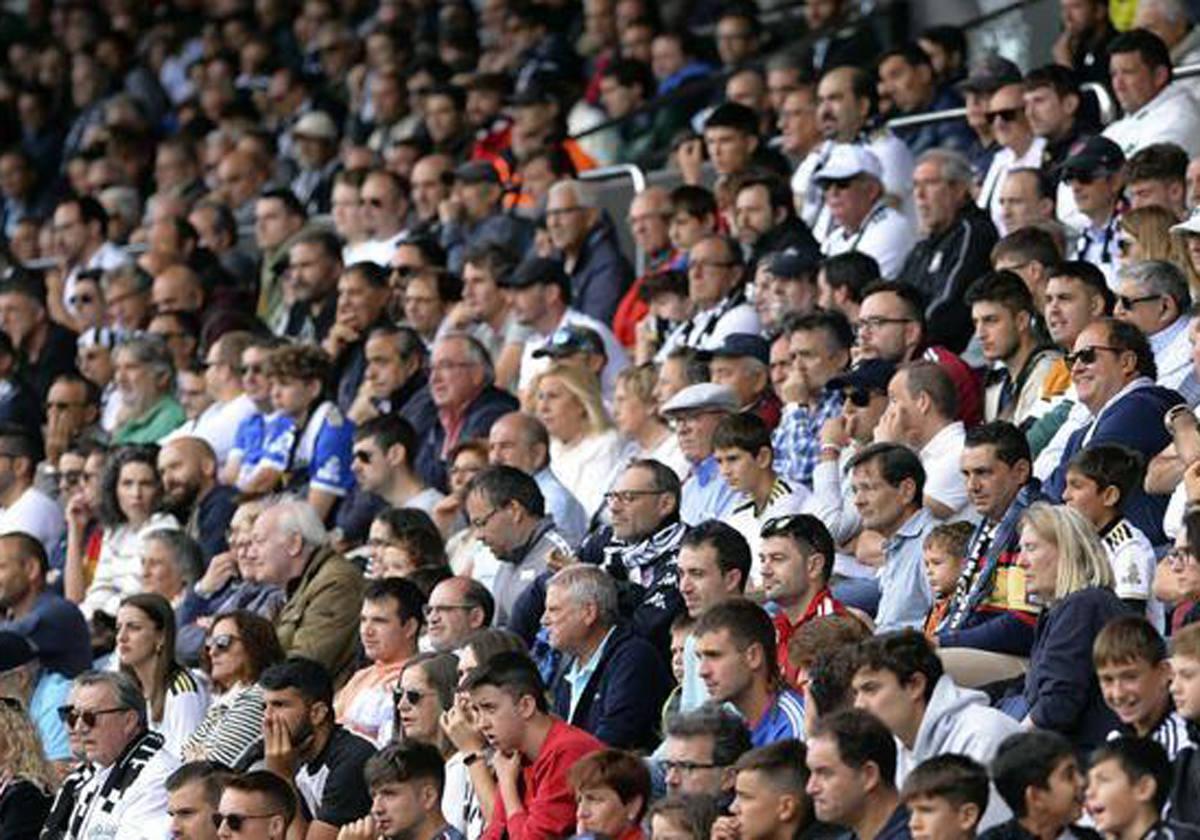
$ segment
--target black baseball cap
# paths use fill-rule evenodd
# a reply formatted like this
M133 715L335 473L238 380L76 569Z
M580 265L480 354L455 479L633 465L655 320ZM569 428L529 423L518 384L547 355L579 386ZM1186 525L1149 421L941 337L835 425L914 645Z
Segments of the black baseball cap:
M790 247L772 256L769 266L771 274L780 279L806 278L817 271L822 261L822 256L818 248L812 247Z
M770 345L761 335L747 333L733 333L726 336L722 344L710 351L710 357L715 358L755 358L766 366L769 362Z
M891 362L880 359L865 359L846 372L829 380L826 387L831 390L842 390L846 388L855 388L886 393L888 384L896 371L896 366Z
M1067 179L1082 175L1091 176L1101 174L1113 174L1120 171L1127 160L1120 147L1113 141L1101 135L1095 135L1074 146L1061 166L1062 178Z
M537 285L557 285L569 291L570 282L560 261L552 259L539 257L534 257L524 260L509 276L498 279L498 285L503 288L519 289Z

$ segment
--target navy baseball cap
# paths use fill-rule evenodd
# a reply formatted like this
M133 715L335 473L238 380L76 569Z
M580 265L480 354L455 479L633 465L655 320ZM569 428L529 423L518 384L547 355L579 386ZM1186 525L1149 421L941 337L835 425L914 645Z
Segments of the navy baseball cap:
M720 346L709 351L711 358L737 358L748 357L757 359L765 365L769 363L770 345L761 335L746 333L734 333L725 337L724 342Z
M822 256L819 249L811 247L790 247L774 255L769 266L772 275L781 279L787 279L807 277L817 271L822 261Z
M842 390L846 388L854 388L886 392L889 383L896 371L896 366L891 362L880 359L865 359L846 372L829 380L826 387L832 390Z
M1074 146L1061 166L1062 177L1067 180L1081 175L1112 174L1119 172L1127 160L1121 149L1115 142L1101 135L1095 135L1080 144Z
M509 276L500 278L497 283L500 287L516 289L526 288L535 285L558 285L569 292L570 283L561 262L548 258L534 257L524 260Z

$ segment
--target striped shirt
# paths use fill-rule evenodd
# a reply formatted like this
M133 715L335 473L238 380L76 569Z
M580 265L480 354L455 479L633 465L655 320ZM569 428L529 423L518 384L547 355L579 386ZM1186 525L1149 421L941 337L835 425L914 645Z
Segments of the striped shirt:
M261 737L265 705L262 688L257 683L234 687L214 700L204 719L183 746L184 760L206 759L219 762L230 767L237 767L239 762Z
M805 730L805 711L803 697L793 689L785 688L778 695L759 721L752 726L751 735L752 746L758 748L781 740L792 739L804 740Z
M1174 761L1178 753L1187 748L1195 747L1188 733L1186 720L1172 707L1169 713L1165 715L1151 731L1149 737L1161 745L1165 750L1169 758ZM1113 740L1120 737L1138 737L1132 726L1122 724L1108 734L1108 740Z

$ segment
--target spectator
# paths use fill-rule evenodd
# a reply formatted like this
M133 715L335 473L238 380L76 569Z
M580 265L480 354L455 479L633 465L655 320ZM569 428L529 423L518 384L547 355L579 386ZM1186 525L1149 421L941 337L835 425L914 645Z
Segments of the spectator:
M562 256L565 270L570 278L571 298L580 311L604 323L611 323L618 302L633 280L631 267L619 251L611 224L603 214L591 193L580 182L568 181L555 184L550 191L546 210L551 240Z
M805 789L809 773L804 762L805 748L799 740L778 742L746 752L734 765L735 779L735 796L731 808L731 816L719 818L714 827L715 832L732 829L747 840L767 840L771 838L794 837L815 829L818 825Z
M314 215L329 212L331 205L331 194L334 176L340 167L337 154L338 130L333 118L323 111L311 111L302 115L292 126L291 133L298 171L290 184L290 189L304 208L307 214Z
M668 795L710 796L720 807L732 802L734 778L728 771L740 757L752 748L749 732L743 720L733 711L722 705L707 704L691 712L668 717L663 764Z
M414 463L417 452L417 438L411 424L401 416L384 415L367 421L354 429L353 469L359 489L379 496L387 505L396 508L413 508L430 513L444 495L435 489L426 486L415 471Z
M1170 211L1177 219L1186 218L1186 172L1188 164L1187 152L1173 143L1157 143L1146 146L1130 157L1125 170L1126 191L1132 210L1154 205Z
M92 659L86 624L78 608L48 587L47 579L50 569L44 544L29 534L14 532L0 535L0 607L3 611L0 631L20 634L35 644L41 668L70 678L87 669Z
M385 745L394 740L407 740L420 741L435 747L443 757L449 758L454 750L441 725L442 717L454 705L459 682L456 656L450 654L420 653L411 658L401 672L394 694L393 717L380 728L377 744Z
M445 331L467 331L481 342L502 369L497 379L505 386L511 385L519 368L520 351L510 332L520 330L515 313L500 284L503 279L511 276L516 267L518 255L504 245L485 243L479 247L467 249L463 256L462 279L462 300L451 309L440 327ZM512 364L515 356L517 361L517 368Z
M656 744L658 713L669 691L670 679L666 666L652 645L619 623L617 585L605 571L585 565L561 569L547 583L542 625L547 628L549 645L565 657L560 678L551 687L555 715L619 749L648 748Z
M231 771L216 762L204 761L195 761L183 764L167 778L164 785L167 791L171 835L179 840L217 840L217 826L214 822L214 816L219 823L218 810L222 790L232 776Z
M971 145L966 151L966 155L971 164L977 182L982 183L1001 147L993 129L992 122L988 115L988 104L993 94L1000 88L1021 81L1021 71L1016 65L995 53L987 53L972 65L969 75L956 84L956 89L962 94L965 101L967 123L975 135Z
M1006 172L998 186L995 202L999 216L993 220L998 231L1004 231L1006 236L1026 228L1054 221L1055 197L1051 183L1041 169L1034 167L1013 167Z
M890 279L896 276L916 241L911 225L901 213L886 203L882 179L883 171L878 159L868 148L854 144L836 144L830 148L824 165L813 177L824 194L824 204L834 225L822 243L822 254L833 256L849 252L864 252L876 260L883 276Z
M962 100L953 90L944 87L939 89L929 57L916 43L910 42L884 52L878 59L879 92L894 104L897 115L912 115L962 106ZM956 122L935 122L916 128L909 128L896 133L907 144L915 158L934 148L963 153L971 144L969 130L963 125Z
M490 591L478 581L468 577L455 576L442 581L435 586L424 609L426 620L426 639L435 651L442 653L456 651L476 632L491 625L495 610L495 603Z
M349 677L355 650L354 637L359 618L352 606L362 602L363 582L358 569L328 547L325 529L314 509L303 500L284 498L266 506L254 522L249 556L259 569L261 582L287 588L288 598L276 620L276 631L283 650L290 655L308 657L328 669L335 683L341 684Z
M325 341L336 320L337 290L338 280L344 269L341 253L341 244L337 237L326 231L302 232L291 240L288 252L287 298L289 302L285 323L281 331L285 335L305 342L320 343Z
M735 393L727 387L705 383L685 387L664 403L659 411L674 425L681 450L691 465L691 475L683 484L679 516L685 524L693 525L708 519L721 518L730 511L735 500L734 492L720 475L713 451L713 434L721 419L737 411L739 407Z
M0 329L10 338L12 347L19 352L15 372L38 401L44 401L53 381L61 374L73 372L76 335L56 321L47 301L47 290L41 281L33 276L17 273L6 278L0 286Z
M1023 516L1021 565L1026 572L1027 588L1030 594L1047 606L1046 615L1039 621L1025 682L1023 715L1040 728L1058 731L1085 749L1101 743L1116 723L1113 714L1103 703L1096 676L1086 655L1104 624L1125 611L1113 592L1113 572L1089 523L1073 509L1035 503Z
M769 255L791 248L810 253L817 249L817 243L807 225L796 216L793 202L786 184L780 177L758 170L749 170L740 175L733 185L735 200L730 214L731 230L741 245L748 275L753 275L759 262Z
M689 838L699 840L710 836L711 827L718 815L717 806L711 797L703 795L686 796L669 794L664 798L657 800L648 810L648 820L652 837L670 837Z
M568 366L601 379L605 370L607 362L603 338L598 332L582 325L565 325L557 330L546 344L534 352L533 356L538 359L545 358L550 360L552 366L563 367ZM611 402L612 392L602 388L602 394L606 403ZM538 379L547 371L543 370Z
M346 413L348 418L358 424L388 413L397 412L412 425L420 441L426 436L438 417L428 386L428 376L425 370L429 355L420 336L409 327L384 325L371 331L364 346L365 370L357 395Z
M759 333L759 320L752 304L747 302L743 283L744 270L740 249L735 241L719 235L711 235L699 239L688 252L688 295L696 307L696 313L668 335L656 358L660 362L677 346L711 349L721 344L727 335L734 333Z
M1162 809L1166 807L1171 783L1171 764L1161 746L1141 739L1123 737L1108 742L1093 754L1088 772L1087 808L1101 830L1114 833L1135 830L1134 825L1151 825L1153 830L1164 830L1166 825L1161 816Z
M650 187L636 195L630 204L628 221L635 244L645 258L645 268L622 298L613 319L613 332L626 349L634 346L640 323L650 311L643 289L647 278L671 269L681 256L669 237L669 224L672 214L670 194L662 187Z
M283 295L283 274L286 268L290 245L303 228L307 219L303 203L288 189L271 189L259 194L254 205L254 225L256 245L262 256L259 271L259 290L256 315L273 330L281 329L286 322L287 308Z
M86 195L81 197L72 196L60 200L53 212L52 220L54 231L54 255L58 260L58 268L62 275L61 308L58 300L44 300L43 304L49 312L73 317L74 311L68 301L75 293L75 281L81 271L92 269L110 271L127 262L128 258L122 250L106 240L105 234L108 224L108 214L96 199ZM106 294L107 299L111 301L112 297Z
M38 452L35 440L16 423L0 423L0 455L8 462L0 473L0 533L23 532L31 535L40 541L47 551L57 548L64 531L63 516L57 504L46 493L34 486Z
M394 837L401 834L433 840L461 840L462 836L443 816L442 801L446 778L441 756L435 747L413 741L404 741L386 747L368 760L364 768L364 780L372 798L371 816L350 824L341 834L347 838Z
M880 280L878 263L871 256L858 252L850 252L824 260L817 273L818 307L825 310L838 310L853 324L857 326L863 291Z
M360 200L363 227L368 239L352 249L343 251L343 263L348 266L366 261L381 266L390 265L397 247L405 232L404 226L408 211L408 185L406 179L388 170L376 168L367 173L360 189Z
M270 621L249 611L237 610L216 615L205 643L205 670L214 688L214 696L204 717L182 746L181 755L185 761L212 761L231 768L247 764L262 733L265 702L259 678L265 670L283 660L284 655Z
M798 317L811 314L817 309L818 286L817 281L821 260L819 251L815 248L789 247L774 255L769 262L762 262L757 266L756 285L764 286L763 293L769 292L773 323L767 324L767 316L760 313L760 319L770 333L777 327L782 327L789 316Z
M1185 380L1191 372L1191 343L1188 337L1190 318L1191 295L1185 275L1175 264L1155 259L1123 266L1119 271L1114 316L1137 327L1149 341L1157 370L1156 382L1165 388L1181 391Z
M1190 106L1191 98L1188 88L1181 84L1172 84L1172 61L1166 44L1156 35L1145 29L1132 29L1114 38L1108 46L1108 66L1113 92L1124 113L1124 117L1105 128L1103 135L1118 144L1127 158L1149 145L1164 142L1175 142L1192 157L1200 153L1200 142L1194 137L1200 126Z
M335 366L337 404L344 412L351 406L365 375L365 341L374 329L388 325L387 307L390 296L389 276L383 268L369 263L352 263L345 268L338 280L338 298L336 319L321 346Z
M675 470L677 475L686 476L687 463L679 447L678 440L658 411L659 402L656 395L657 371L654 363L646 363L624 369L618 376L613 403L613 422L626 441L621 460L626 463L646 458L660 461Z
M443 539L428 514L418 509L383 507L372 521L367 546L368 565L367 578L411 577L418 569L445 565L445 549Z
M1087 219L1081 238L1076 244L1075 258L1097 265L1104 273L1110 287L1114 287L1117 255L1117 242L1118 208L1123 182L1121 172L1127 158L1118 145L1107 137L1095 137L1087 140L1083 147L1071 154L1062 164L1063 181L1070 187L1076 208Z
M569 779L577 803L576 816L576 830L580 832L593 832L605 836L627 840L638 840L644 836L640 825L650 799L651 777L644 763L631 753L614 750L605 750L586 756L570 769Z
M1045 144L1044 138L1037 137L1025 113L1024 99L1025 85L1018 79L998 87L989 98L986 116L991 123L994 135L1001 147L993 158L982 183L977 201L979 207L989 214L1000 236L1012 231L1004 225L1000 191L1008 173L1014 169L1040 166Z
M1050 273L1062 261L1063 251L1057 246L1054 236L1037 226L1022 227L998 241L992 252L991 259L993 271L1008 271L1017 274L1025 283L1034 300L1037 322L1044 327L1047 291Z
M161 339L144 335L133 335L121 340L114 351L115 373L114 380L120 395L121 407L112 439L114 444L155 444L186 420L183 408L171 394L174 381L174 369L169 351Z
M1012 735L1002 743L991 765L993 783L1014 816L1009 822L992 828L980 836L989 840L996 840L1036 826L1045 826L1057 836L1064 833L1077 838L1092 837L1092 831L1073 824L1082 814L1084 780L1080 773L1073 744L1056 732L1034 731ZM1060 796L1047 796L1052 789L1060 792Z
M977 762L965 756L950 754L928 759L911 772L900 792L901 801L910 813L909 827L911 835L918 840L926 840L949 830L949 837L964 840L975 836L982 815L990 800L987 770Z
M450 199L439 205L440 231L440 243L447 253L446 267L455 274L461 274L466 253L485 244L503 245L518 253L524 253L532 243L532 225L527 221L507 213L502 209L503 187L499 173L493 165L485 161L473 161L461 165L453 171L454 185Z
M227 550L226 533L237 506L235 501L236 491L232 488L217 483L217 459L214 452L205 441L197 437L181 437L166 443L159 452L157 466L162 479L164 506L183 523L185 533L200 544L205 568L218 555Z
M279 344L276 340L268 338L254 339L243 351L240 360L243 384L246 394L254 403L255 412L251 414L238 425L233 444L220 474L222 484L233 485L244 492L250 485L249 481L261 459L267 416L273 413L271 398L271 383L267 373L267 364L271 351Z
M266 840L284 840L288 835L289 827L298 816L297 793L288 782L272 772L264 770L255 770L240 775L236 775L226 783L221 795L218 814L221 818L219 829L230 822L227 815L240 814L258 814L263 820L261 839ZM255 820L242 825L252 825Z
M763 422L770 434L779 424L782 405L770 386L769 375L769 344L760 335L733 333L726 336L724 342L710 351L710 381L714 384L731 388L740 404L739 413L755 416Z
M944 619L964 566L966 552L975 526L966 520L939 525L932 529L925 539L923 560L926 574L935 600L925 619L924 632L929 639L935 638L937 629Z
M42 761L67 762L73 759L67 727L57 711L66 703L71 687L71 680L59 673L47 670L39 661L39 654L35 644L27 637L12 630L0 630L0 697L9 715L27 710L28 717L24 723L33 730L30 734L37 747L28 758L38 757ZM15 722L6 717L0 717L0 726L5 726L4 737L11 738L15 733L11 730ZM6 761L19 760L19 755L9 752L5 757ZM4 746L11 751L21 746L8 741ZM0 827L6 824L0 818ZM5 811L0 805L0 815Z
M1105 4L1090 0L1062 7L1061 14L1063 30L1053 44L1052 53L1055 63L1076 72L1082 81L1090 81L1109 84L1108 68L1109 44L1118 35L1109 17L1109 11Z

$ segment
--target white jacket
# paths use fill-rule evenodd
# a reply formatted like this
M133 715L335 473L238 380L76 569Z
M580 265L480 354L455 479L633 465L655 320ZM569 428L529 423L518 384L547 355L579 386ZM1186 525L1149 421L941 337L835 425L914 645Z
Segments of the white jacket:
M949 753L968 755L988 768L1002 740L1020 730L1019 724L1004 713L990 707L987 694L957 686L949 675L944 674L936 684L917 734L913 749L909 750L897 739L896 787L900 788L910 772L919 764L932 757ZM988 807L978 827L981 831L1010 819L1012 815L993 785L990 791Z
M1103 135L1117 143L1128 159L1141 149L1154 143L1171 142L1181 146L1191 158L1200 154L1200 108L1187 87L1179 83L1172 83L1140 109L1111 124L1104 130Z

